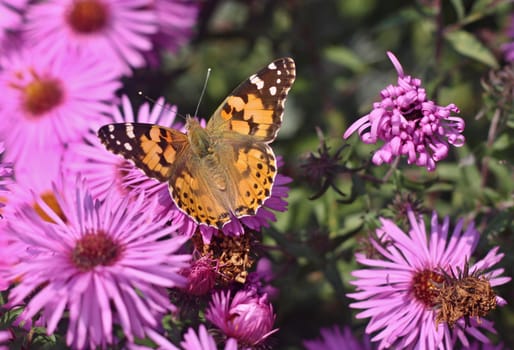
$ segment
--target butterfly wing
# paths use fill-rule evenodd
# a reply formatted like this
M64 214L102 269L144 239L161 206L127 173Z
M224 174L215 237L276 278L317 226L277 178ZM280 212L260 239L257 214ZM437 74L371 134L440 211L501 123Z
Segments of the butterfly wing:
M221 104L211 117L207 125L207 129L213 132L229 131L251 136L254 140L268 143L274 140L280 128L284 111L284 106L287 95L295 79L295 64L293 59L287 57L275 60L267 66L251 76L237 87Z
M113 153L118 154L131 161L148 176L163 182L168 181L172 173L177 159L181 158L186 158L189 151L189 145L187 136L178 130L173 129L151 124L135 123L120 123L118 124L110 124L102 126L98 131L98 136L107 149Z

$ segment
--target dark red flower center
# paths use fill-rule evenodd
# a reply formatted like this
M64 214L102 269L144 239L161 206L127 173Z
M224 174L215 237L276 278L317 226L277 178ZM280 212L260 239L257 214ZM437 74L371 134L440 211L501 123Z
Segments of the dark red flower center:
M100 31L106 26L109 18L109 9L103 2L94 0L76 0L69 11L67 17L67 21L74 30L79 33L88 34Z
M54 108L60 105L63 100L63 90L59 80L50 78L44 79L36 77L34 80L23 88L24 94L24 107L27 112L29 112L29 115L36 118L48 112Z
M40 195L40 197L45 204L65 222L68 221L67 220L53 192L45 192ZM37 213L43 220L48 222L55 223L55 222L39 204L35 202L34 208Z
M440 274L428 269L426 269L421 271L417 272L413 279L412 284L412 291L415 297L421 302L428 307L432 307L436 303L440 288L436 287L444 281L444 277Z
M123 250L119 243L114 240L102 230L99 231L86 233L77 243L72 253L72 261L77 268L82 271L88 271L97 266L111 266L119 260Z

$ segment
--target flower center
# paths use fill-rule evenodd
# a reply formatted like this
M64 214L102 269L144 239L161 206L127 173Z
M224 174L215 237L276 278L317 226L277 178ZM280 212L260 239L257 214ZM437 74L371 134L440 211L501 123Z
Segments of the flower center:
M103 231L100 230L96 232L88 232L77 242L72 254L72 261L77 268L83 272L88 271L99 265L104 266L111 266L119 259L123 250L121 246Z
M444 277L440 274L428 269L420 271L414 276L412 283L412 291L415 297L421 302L428 307L433 307L439 294L439 288L436 286L444 281Z
M43 202L66 223L67 220L53 192L45 192L40 195ZM38 203L34 203L34 209L39 216L45 221L48 222L55 223L54 221Z
M109 11L107 6L100 1L90 0L79 0L75 1L67 16L67 20L69 24L76 32L86 34L97 32L104 28L107 24L109 17Z
M25 110L28 111L31 116L38 117L58 106L63 101L63 90L60 83L57 79L40 79L36 77L33 81L24 87L25 98L24 105Z

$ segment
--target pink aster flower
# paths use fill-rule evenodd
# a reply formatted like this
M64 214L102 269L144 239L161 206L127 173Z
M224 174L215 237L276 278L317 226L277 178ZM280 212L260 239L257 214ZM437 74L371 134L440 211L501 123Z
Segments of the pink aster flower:
M275 318L272 305L268 300L266 295L259 296L253 290L239 290L232 299L230 290L226 292L221 291L214 294L207 310L205 317L223 332L227 338L233 338L237 340L238 344L249 347L258 345L263 343L271 334L275 333L279 329L273 329Z
M6 33L14 31L18 29L22 22L23 17L22 16L28 1L29 0L0 0L0 43L4 40Z
M71 52L49 60L47 54L34 49L22 49L0 57L0 111L2 118L0 125L0 138L5 139L6 159L22 163L25 159L32 160L34 151L80 139L90 127L103 125L107 120L103 113L109 112L109 106L105 103L113 100L115 91L120 87L117 74L90 56Z
M217 350L218 348L216 343L214 339L208 332L205 326L202 324L199 328L198 333L195 332L193 328L189 328L189 329L184 335L182 340L181 345L184 350ZM232 338L229 338L225 345L224 350L238 350L238 345L236 340Z
M184 289L187 294L198 296L205 295L213 290L216 282L216 277L218 273L216 266L216 261L206 254L191 262L191 266L182 271L182 275L186 277L188 282Z
M2 197L6 194L7 190L7 186L12 182L12 165L8 163L4 163L2 160L2 156L5 150L4 143L0 141L0 210L4 205Z
M0 330L0 350L7 350L10 348L6 345L3 344L6 344L12 340L12 335L10 331L6 330L2 330L1 332Z
M72 186L54 191L61 212L60 216L40 198L34 198L40 211L34 209L32 201L16 213L16 220L9 220L8 233L13 241L25 246L26 256L10 270L11 276L22 276L20 283L11 290L8 300L10 308L27 303L19 318L24 321L40 315L49 335L56 331L60 319L67 317L68 329L66 339L68 345L76 349L104 347L114 342L113 327L118 324L129 343L136 337L142 338L158 329L163 314L175 311L175 306L169 302L167 288L184 286L185 280L178 272L185 268L191 256L177 254L184 241L184 237L176 237L176 225L167 225L166 220L154 220L155 201L150 203L141 197L134 201L120 200L115 196L107 196L104 201L97 201L92 198L83 181L79 180ZM43 220L42 212L51 220Z
M354 337L349 327L344 327L342 331L339 326L334 326L331 328L327 328L321 329L321 339L313 340L307 340L303 341L303 344L307 350L342 350L340 349L349 350L371 350L373 347L367 336L364 341L360 341Z
M193 33L193 28L196 24L196 22L199 11L201 1L195 0L155 0L152 5L157 15L158 31L153 38L156 44L167 49L172 52L176 51L187 42Z
M103 64L108 69L123 74L130 74L130 68L138 68L146 65L144 54L153 48L151 37L158 29L155 11L148 9L149 0L49 0L44 2L31 6L27 14L26 35L28 42L42 49L46 55L52 58L63 52L81 52L88 56L93 56L101 59Z
M435 170L437 162L447 157L450 145L461 147L466 140L462 134L465 124L463 119L450 114L459 113L459 109L453 104L443 107L427 99L425 89L421 87L421 80L404 75L402 66L392 53L388 51L387 55L392 62L398 74L398 86L390 85L381 91L381 101L373 103L373 110L368 114L360 118L347 129L343 136L346 139L357 130L363 143L374 144L380 139L385 144L373 155L372 162L377 165L393 162L397 157L406 156L408 164L414 164L425 167L430 171Z
M478 321L473 317L467 326L469 319L461 318L451 327L448 323L436 320L438 316L437 301L444 285L445 277L464 270L478 242L480 236L472 223L463 229L463 220L459 220L451 236L449 232L449 217L445 218L442 223L438 223L436 212L432 215L431 228L428 237L423 219L409 210L407 215L411 226L409 232L404 232L390 220L381 218L382 227L376 230L379 240L372 239L371 243L379 255L379 258L369 258L361 254L356 254L356 260L367 268L355 271L351 274L357 279L351 282L358 290L347 295L356 300L350 307L364 310L357 314L357 318L371 318L366 329L367 334L376 333L372 340L379 343L379 350L391 347L396 349L415 348L437 349L443 347L449 349L458 341L465 346L469 346L468 335L484 343L490 342L483 332L484 330L494 332L493 324L484 318ZM469 267L469 272L488 271L483 275L492 287L507 283L511 278L501 276L503 269L498 268L490 269L502 259L503 254L499 254L496 246L484 258ZM504 305L506 301L496 296L496 305Z

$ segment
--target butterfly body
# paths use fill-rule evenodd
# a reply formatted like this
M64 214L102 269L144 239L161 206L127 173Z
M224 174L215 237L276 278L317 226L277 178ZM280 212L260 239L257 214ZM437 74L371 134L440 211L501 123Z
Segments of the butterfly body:
M212 115L204 129L195 118L187 117L185 134L178 130L157 125L133 123L109 124L99 129L98 134L101 140L110 151L119 154L130 160L147 175L161 181L168 181L171 196L178 208L191 217L198 223L220 228L232 219L255 214L259 208L270 195L277 169L275 156L269 144L274 140L281 124L285 99L295 77L294 61L288 57L274 61L253 75L232 92Z

